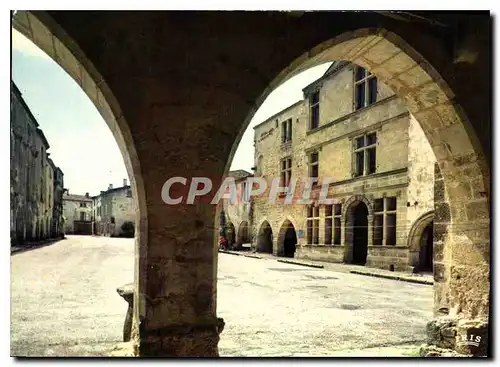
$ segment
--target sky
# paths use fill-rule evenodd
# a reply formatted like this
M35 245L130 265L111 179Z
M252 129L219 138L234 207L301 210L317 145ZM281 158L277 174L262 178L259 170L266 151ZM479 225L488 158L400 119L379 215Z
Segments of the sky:
M55 165L61 168L64 174L64 185L71 193L97 195L102 190L106 190L111 183L115 187L121 186L124 178L128 177L123 159L112 133L96 108L77 83L45 53L17 31L12 30L12 78L21 92L26 103L37 120L50 145L48 152ZM230 170L243 169L250 172L254 164L253 127L271 116L302 99L302 89L322 75L331 64L327 63L307 70L284 83L272 92L257 111L244 134L233 159Z

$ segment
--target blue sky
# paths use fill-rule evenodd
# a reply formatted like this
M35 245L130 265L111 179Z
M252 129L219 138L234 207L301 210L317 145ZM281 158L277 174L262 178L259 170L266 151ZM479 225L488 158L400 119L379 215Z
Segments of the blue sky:
M86 192L95 195L112 183L115 187L121 186L123 179L128 177L121 154L110 130L91 101L76 82L49 57L18 32L13 29L12 44L12 77L44 133L50 145L49 153L56 166L60 167L64 173L65 186L72 193L82 194ZM323 64L295 76L272 92L255 115L243 136L230 168L249 170L254 165L253 126L294 103L302 98L302 88L321 76L330 64Z

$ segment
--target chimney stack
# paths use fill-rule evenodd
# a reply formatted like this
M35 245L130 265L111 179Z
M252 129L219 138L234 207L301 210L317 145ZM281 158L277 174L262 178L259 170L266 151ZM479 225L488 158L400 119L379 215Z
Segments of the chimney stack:
M127 186L127 180L125 177L123 180L123 185L124 187Z
M113 184L109 184L108 189L109 190L113 189Z
M89 198L89 194L87 191L85 194L86 199L87 198Z

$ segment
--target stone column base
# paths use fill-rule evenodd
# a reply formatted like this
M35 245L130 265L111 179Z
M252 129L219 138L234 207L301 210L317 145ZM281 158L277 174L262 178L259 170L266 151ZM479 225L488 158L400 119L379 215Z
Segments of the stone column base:
M218 318L216 324L192 325L174 325L158 330L148 332L142 331L140 340L136 342L134 350L136 356L141 357L219 357L218 348L219 336L224 328L225 324L222 318Z
M488 357L488 322L484 320L470 320L453 318L448 316L443 316L435 319L429 322L426 327L427 337L427 344L421 347L420 354L423 357L433 357L437 356L450 357Z

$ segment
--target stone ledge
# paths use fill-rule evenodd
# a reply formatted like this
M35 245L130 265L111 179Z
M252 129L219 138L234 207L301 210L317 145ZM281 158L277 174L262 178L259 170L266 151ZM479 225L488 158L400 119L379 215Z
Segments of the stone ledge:
M235 252L224 250L220 250L217 252L222 253L224 253L233 255L238 256L243 256L243 254Z
M286 260L278 259L277 261L282 263L286 263L295 265L311 267L316 268L324 268L324 266L322 265L311 264L299 262L297 261Z
M429 285L433 285L434 283L435 282L431 281L423 279L418 279L407 277L396 275L384 274L373 272L366 271L366 272L355 270L350 270L349 272L353 274L369 276L383 278L396 280L408 282L413 283Z

